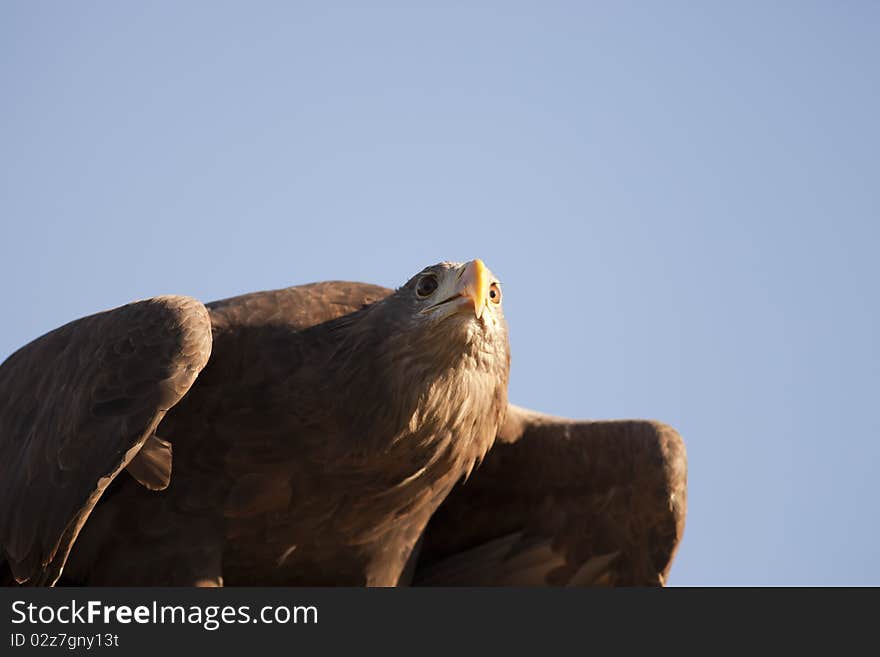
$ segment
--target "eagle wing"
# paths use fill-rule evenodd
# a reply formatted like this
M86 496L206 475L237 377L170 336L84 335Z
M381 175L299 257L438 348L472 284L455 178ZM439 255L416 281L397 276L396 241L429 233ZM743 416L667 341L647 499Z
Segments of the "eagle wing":
M153 480L161 488L163 461L170 463L170 448L159 439L148 443L163 415L183 397L211 355L211 325L207 309L195 299L179 296L164 296L137 302L71 322L23 346L0 365L0 562L6 561L16 581L35 585L52 584L59 578L74 540L103 492L118 473L135 459L145 443L153 445L131 474L146 484Z
M466 481L459 484L439 508L426 529L413 583L419 585L511 585L515 586L664 585L685 525L687 464L684 443L675 430L659 422L635 420L611 421L572 421L509 406L507 419L484 463Z

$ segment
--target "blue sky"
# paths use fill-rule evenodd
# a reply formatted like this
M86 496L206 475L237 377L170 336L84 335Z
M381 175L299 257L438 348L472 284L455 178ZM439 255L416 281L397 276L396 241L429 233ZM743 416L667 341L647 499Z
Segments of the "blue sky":
M876 467L880 459L878 310L880 178L880 4L869 2L586 3L227 3L13 2L0 4L0 359L37 335L79 316L159 293L190 294L206 301L251 291L327 279L355 279L396 286L430 262L481 257L502 278L513 351L512 400L554 414L595 418L652 417L676 426L686 439L690 461L688 526L670 584L880 584Z

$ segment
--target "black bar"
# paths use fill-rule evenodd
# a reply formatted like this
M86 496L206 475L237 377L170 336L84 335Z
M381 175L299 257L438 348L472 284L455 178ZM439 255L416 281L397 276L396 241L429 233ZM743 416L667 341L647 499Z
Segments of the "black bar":
M379 589L251 588L196 589L180 588L9 588L0 590L4 633L0 640L0 653L158 655L190 651L232 651L248 655L289 654L335 654L369 649L369 654L431 654L470 655L482 650L488 657L502 650L538 650L540 655L604 653L637 646L663 651L687 644L713 650L732 643L759 648L763 643L743 643L747 637L778 637L790 642L808 642L819 633L834 629L836 651L857 637L859 631L873 630L880 599L877 589L530 589Z

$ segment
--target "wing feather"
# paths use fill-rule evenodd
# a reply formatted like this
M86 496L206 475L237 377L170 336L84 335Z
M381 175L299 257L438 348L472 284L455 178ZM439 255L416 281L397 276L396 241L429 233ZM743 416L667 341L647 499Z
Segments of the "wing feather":
M15 352L0 367L0 558L5 559L18 583L51 584L57 580L78 532L108 484L132 460L168 410L185 394L209 358L211 347L211 323L205 306L193 299L174 295L144 300L72 322L37 339Z
M610 421L576 421L553 417L512 406L494 447L469 481L456 487L428 524L414 583L437 584L531 585L583 585L588 584L663 585L685 528L687 460L683 442L676 430L659 422L636 420ZM514 558L522 550L531 555L529 561Z

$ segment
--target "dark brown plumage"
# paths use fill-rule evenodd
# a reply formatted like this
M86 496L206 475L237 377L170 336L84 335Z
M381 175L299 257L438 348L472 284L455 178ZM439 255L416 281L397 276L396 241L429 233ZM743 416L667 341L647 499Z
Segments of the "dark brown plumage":
M330 282L246 295L206 305L185 297L159 297L78 320L27 344L0 366L0 551L8 579L29 584L232 585L561 584L663 584L683 530L686 487L685 448L672 428L652 422L572 422L507 406L508 341L498 285L479 260L463 265L444 263L425 269L396 291L366 284Z

